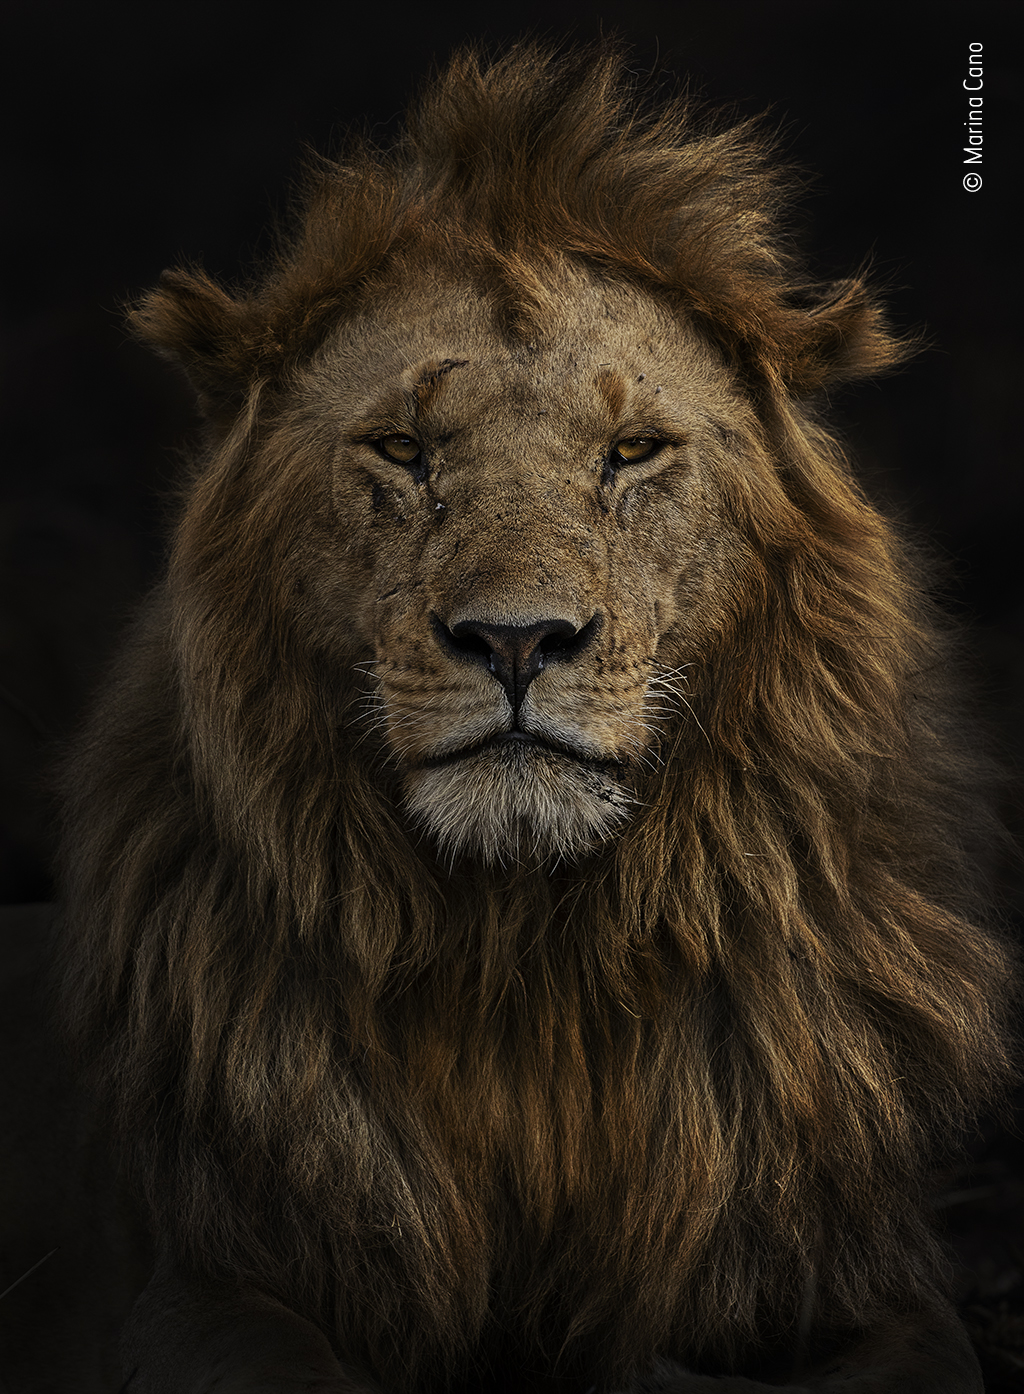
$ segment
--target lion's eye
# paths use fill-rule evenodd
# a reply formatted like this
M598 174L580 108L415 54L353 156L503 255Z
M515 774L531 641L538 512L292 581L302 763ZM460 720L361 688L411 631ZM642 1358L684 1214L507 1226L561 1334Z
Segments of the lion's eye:
M418 464L421 453L420 444L412 437L398 433L385 436L376 440L375 444L380 453L388 460L408 466Z
M634 463L645 459L655 454L660 447L662 442L656 438L642 436L618 441L612 449L613 463Z

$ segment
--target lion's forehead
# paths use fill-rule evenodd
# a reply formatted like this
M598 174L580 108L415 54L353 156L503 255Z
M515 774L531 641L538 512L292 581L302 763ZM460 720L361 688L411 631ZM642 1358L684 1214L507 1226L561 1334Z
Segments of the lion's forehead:
M729 391L727 375L709 347L682 317L669 315L649 294L621 286L593 286L582 280L564 292L551 312L539 320L532 338L502 333L499 308L485 296L455 285L441 299L410 292L404 297L385 296L359 319L341 327L332 350L319 362L318 381L329 396L358 418L398 417L402 406L415 417L432 411L448 430L479 424L530 426L532 431L555 438L580 432L598 434L633 415L672 414L694 415Z

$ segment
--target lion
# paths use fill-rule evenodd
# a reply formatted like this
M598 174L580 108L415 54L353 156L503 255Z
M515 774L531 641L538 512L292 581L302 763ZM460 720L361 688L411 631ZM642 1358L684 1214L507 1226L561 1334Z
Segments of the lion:
M567 58L522 45L490 64L464 51L426 91L390 152L361 145L313 168L294 233L250 287L230 292L196 268L170 272L131 312L134 330L191 376L208 431L183 495L166 575L145 606L65 774L61 1006L67 1033L148 1220L157 1258L122 1333L123 1388L133 1394L522 1390L745 1394L765 1388L885 1394L977 1394L982 1376L948 1296L944 1254L925 1211L929 1169L1010 1074L1011 955L986 909L984 772L960 734L951 641L913 550L866 499L818 412L828 389L896 364L906 353L862 276L821 285L791 253L780 223L792 187L759 126L717 127L676 100L651 111L624 85L622 59L606 48Z

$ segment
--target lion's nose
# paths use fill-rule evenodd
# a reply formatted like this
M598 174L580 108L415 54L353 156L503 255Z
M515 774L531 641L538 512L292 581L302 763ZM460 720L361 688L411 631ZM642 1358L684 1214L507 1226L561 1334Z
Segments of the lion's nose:
M449 627L435 615L431 616L432 628L439 643L451 656L485 665L504 687L513 711L517 716L530 682L551 662L572 662L595 635L600 625L600 616L595 614L580 630L568 619L550 618L526 624L496 623L486 619L466 618Z

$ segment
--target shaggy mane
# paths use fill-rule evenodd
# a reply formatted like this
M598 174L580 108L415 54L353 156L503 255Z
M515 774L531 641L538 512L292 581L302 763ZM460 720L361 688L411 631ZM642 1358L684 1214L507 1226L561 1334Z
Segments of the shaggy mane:
M71 1033L110 1110L159 1225L190 1264L247 1278L351 1339L390 1387L419 1390L477 1345L522 1330L549 1359L597 1355L618 1378L634 1345L671 1352L674 1331L709 1363L796 1338L795 1317L812 1299L823 1328L848 1332L942 1290L941 1259L912 1199L939 1142L1007 1079L1008 956L987 921L976 868L990 832L975 765L949 716L950 651L904 548L853 485L839 452L798 396L895 361L902 353L860 281L818 288L782 253L774 212L787 186L753 128L703 133L681 103L646 117L620 87L621 61L606 52L566 64L524 47L486 69L467 52L429 89L391 153L359 149L312 177L298 233L257 286L232 296L196 271L170 273L134 313L137 332L187 365L214 424L209 457L191 487L167 581L149 606L65 780L65 998ZM303 531L292 502L314 488L315 468L288 450L289 373L341 318L373 314L375 286L396 268L469 267L515 337L544 326L545 267L575 259L682 308L751 386L757 447L772 458L779 483L772 499L730 498L755 578L670 719L645 806L608 847L571 867L445 868L406 822L393 772L352 734L361 674L327 673L288 568ZM570 1216L586 1216L568 1253L557 1242Z

